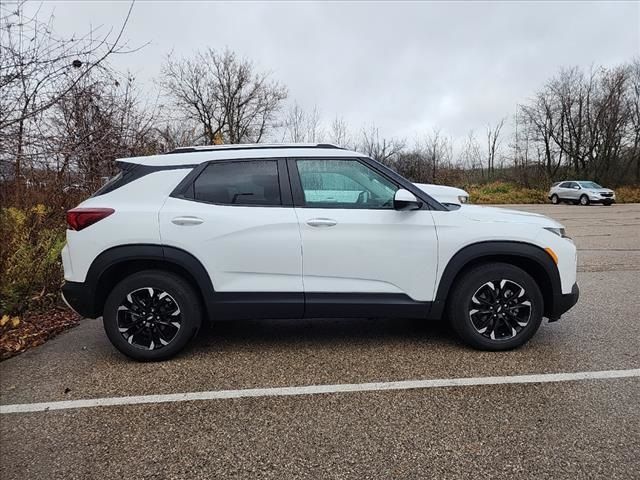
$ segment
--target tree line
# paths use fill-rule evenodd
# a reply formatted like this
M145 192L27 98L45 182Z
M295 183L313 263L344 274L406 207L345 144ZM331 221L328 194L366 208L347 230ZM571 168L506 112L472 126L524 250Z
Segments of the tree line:
M188 57L166 56L157 82L161 93L152 101L129 73L117 71L108 63L113 56L127 54L145 46L130 46L121 41L128 22L128 14L118 29L105 32L95 30L67 39L56 34L52 17L44 21L25 13L24 2L0 9L0 176L2 201L20 204L32 187L47 194L78 190L87 194L114 173L114 158L165 152L184 145L259 142L324 142L355 149L394 168L414 181L464 185L502 179L533 187L546 188L550 182L570 176L590 179L614 186L627 183L640 183L640 58L615 67L563 68L509 114L480 127L457 140L437 128L409 140L385 136L374 123L353 129L339 114L325 120L317 106L307 110L289 98L286 86L251 61L227 49L207 48Z

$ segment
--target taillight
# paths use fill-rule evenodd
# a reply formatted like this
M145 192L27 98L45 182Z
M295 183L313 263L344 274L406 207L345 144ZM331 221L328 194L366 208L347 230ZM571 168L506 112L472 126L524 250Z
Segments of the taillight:
M68 226L72 230L79 231L101 220L114 213L116 211L111 208L74 208L76 209L69 210L66 217Z

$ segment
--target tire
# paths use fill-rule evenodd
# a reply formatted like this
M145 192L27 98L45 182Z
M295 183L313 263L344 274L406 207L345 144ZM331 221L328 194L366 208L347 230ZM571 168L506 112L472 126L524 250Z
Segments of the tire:
M165 271L155 270L148 270L133 274L116 285L106 299L103 316L104 329L111 343L123 354L137 361L158 361L168 359L180 352L194 336L201 325L203 312L199 297L189 283L179 276Z
M588 206L590 203L590 201L587 195L582 195L579 200L580 205L584 206Z
M561 202L560 201L559 197L555 194L554 193L551 197L551 203L555 205L557 205Z
M476 349L492 351L502 351L516 348L526 343L536 332L541 325L544 308L543 299L540 289L532 277L520 268L504 263L494 263L477 266L465 273L457 282L448 303L448 315L450 323L463 342ZM492 291L501 299L500 304L493 302ZM507 310L511 312L509 316L503 314ZM486 309L473 307L486 307L487 314L482 312ZM504 310L504 304L510 305Z

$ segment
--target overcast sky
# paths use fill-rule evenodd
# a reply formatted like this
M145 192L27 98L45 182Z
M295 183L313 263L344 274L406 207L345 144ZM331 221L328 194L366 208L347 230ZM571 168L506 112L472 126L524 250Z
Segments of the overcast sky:
M446 134L461 138L471 129L481 130L489 123L514 114L516 104L525 100L562 66L616 65L640 55L640 2L562 3L492 2L488 3L368 2L333 3L293 2L245 2L225 3L203 2L137 1L125 35L131 47L151 42L138 53L118 57L111 63L119 69L130 69L149 92L168 51L184 56L208 46L221 49L227 47L253 60L260 68L265 69L289 88L290 97L309 110L316 104L326 121L341 114L356 131L374 121L384 135L409 138L438 125ZM119 26L128 10L128 2L45 2L42 10L55 9L55 29L64 34L86 32L90 25Z

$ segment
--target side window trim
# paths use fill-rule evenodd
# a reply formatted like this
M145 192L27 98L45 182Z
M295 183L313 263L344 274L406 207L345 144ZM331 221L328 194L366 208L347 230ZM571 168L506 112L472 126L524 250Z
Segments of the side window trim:
M451 211L441 204L427 193L405 178L400 175L392 169L381 163L368 157L362 157L361 160L367 165L380 174L397 184L401 188L405 189L415 195L420 200L424 203L420 210Z
M354 210L383 210L387 211L393 209L385 208L349 208L343 205L330 206L330 205L321 206L307 205L305 200L305 196L297 166L297 160L333 161L338 160L351 161L355 161L370 169L394 185L398 188L405 188L395 180L379 170L374 168L361 158L357 157L297 157L295 158L288 158L287 162L293 198L293 203L296 208L322 208L331 209Z
M170 197L182 199L205 204L236 207L241 207L280 208L293 206L292 192L288 177L286 159L282 158L262 157L260 158L224 159L203 162L191 171L175 188L171 193ZM272 161L276 162L278 174L281 204L277 205L243 204L220 204L198 199L195 198L194 184L197 179L208 166L214 164L248 162L254 161Z

